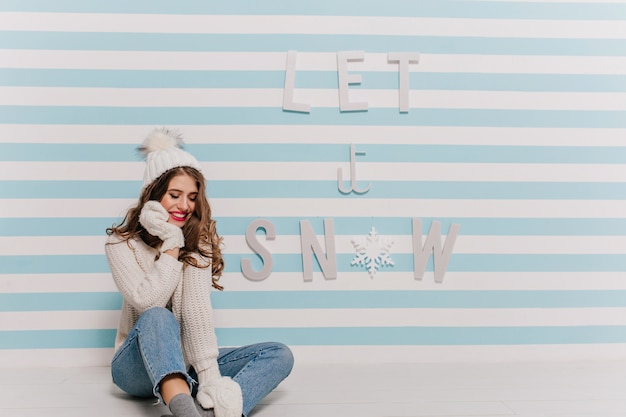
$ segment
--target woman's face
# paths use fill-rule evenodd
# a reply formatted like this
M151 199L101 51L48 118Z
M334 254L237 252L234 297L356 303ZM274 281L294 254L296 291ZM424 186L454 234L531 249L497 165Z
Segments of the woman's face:
M198 189L195 180L190 176L185 174L175 176L171 179L166 192L163 196L160 202L161 204L169 214L168 222L173 224L182 228L186 221L192 214L195 208L195 201L198 195Z

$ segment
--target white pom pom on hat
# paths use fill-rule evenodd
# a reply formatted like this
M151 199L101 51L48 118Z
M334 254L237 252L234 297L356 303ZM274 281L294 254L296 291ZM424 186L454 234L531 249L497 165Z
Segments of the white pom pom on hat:
M198 161L190 154L182 149L183 142L182 137L179 133L166 128L159 128L152 131L146 138L138 150L146 156L146 168L144 174L143 187L146 187L163 174L171 169L185 166L189 166L201 171L201 167Z

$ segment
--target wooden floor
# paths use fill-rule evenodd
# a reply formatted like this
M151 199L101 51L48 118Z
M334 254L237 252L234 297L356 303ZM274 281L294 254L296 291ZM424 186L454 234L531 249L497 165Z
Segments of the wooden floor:
M564 417L626 417L626 362L581 362L568 363L444 364L296 365L292 374L251 413L251 417L350 417L485 416ZM105 367L92 368L0 369L0 417L158 417L168 414L167 408L150 400L142 401L131 399L116 389L110 381L109 369Z

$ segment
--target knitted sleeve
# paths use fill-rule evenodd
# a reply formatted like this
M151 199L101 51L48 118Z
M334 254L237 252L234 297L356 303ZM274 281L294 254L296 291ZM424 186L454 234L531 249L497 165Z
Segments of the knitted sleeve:
M187 265L183 273L183 281L181 333L186 359L194 368L197 372L207 376L212 380L221 377L217 364L218 348L214 326L213 313L210 296L212 277L212 271L210 266L206 268L199 268Z
M168 255L162 255L158 260L154 261L155 254L150 252L149 247L141 242L132 240L128 242L112 237L107 240L105 251L115 284L125 300L141 313L146 310L153 307L165 307L169 301L182 276L182 263Z

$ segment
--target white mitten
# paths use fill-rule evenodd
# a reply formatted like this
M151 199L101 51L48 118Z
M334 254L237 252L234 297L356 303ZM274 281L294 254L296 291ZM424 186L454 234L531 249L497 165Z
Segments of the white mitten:
M202 407L206 409L213 408L215 417L241 417L243 409L243 402L241 389L238 383L227 377L221 377L208 384L200 384L196 398Z
M184 247L184 236L181 228L168 222L169 214L158 201L153 200L146 202L139 216L139 223L152 235L160 238L163 242L160 251L162 252L171 249Z

